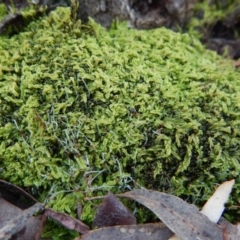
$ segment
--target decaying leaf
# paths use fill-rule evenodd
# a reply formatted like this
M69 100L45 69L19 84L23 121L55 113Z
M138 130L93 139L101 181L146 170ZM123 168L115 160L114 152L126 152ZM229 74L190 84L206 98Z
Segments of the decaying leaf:
M176 234L182 239L193 240L199 239L204 240L209 240L216 239L223 240L222 231L218 226L201 213L199 211L196 207L185 202L181 199L177 197L167 194L155 191L145 190L134 190L126 193L117 195L117 196L129 198L134 200L142 204L148 208L152 211Z
M46 218L45 216L41 215L34 217L32 215L40 210L43 210L44 206L41 204L29 194L19 187L5 181L1 180L0 181L0 239L28 239L39 239L41 234L42 229L45 222Z
M136 219L132 213L111 193L109 192L107 196L104 200L102 204L99 206L93 222L93 228L97 227L97 228L110 226L121 225L127 225L136 224Z
M239 240L240 238L240 227L238 230L238 224L237 226L232 224L227 221L222 217L221 217L218 223L220 226L222 230L223 239L226 240Z
M0 181L0 196L9 202L23 210L28 208L32 206L33 204L37 203L37 200L21 188L15 185L5 181L1 180Z
M102 240L106 240L110 239L119 240L133 240L131 239L144 240L148 239L151 240L165 240L169 239L169 237L173 235L169 228L165 225L161 223L150 223L150 224L128 225L117 226L109 227L102 228L91 231L87 234L80 238L74 240L97 240L95 239Z
M1 223L0 230L0 238L5 240L10 239L39 239L43 225L46 219L42 216L32 217L32 215L42 209L43 205L36 203L31 207L23 211L17 207L8 202L2 198L0 198L0 219Z
M58 222L63 226L71 230L74 230L80 233L85 234L89 231L89 227L82 222L64 213L60 213L48 208L46 208L44 212L44 215L53 219Z
M212 222L217 223L221 216L224 210L224 205L227 201L231 192L233 186L235 181L233 180L229 181L227 181L221 184L214 193L209 199L202 209L201 213L208 217ZM179 236L175 235L168 240L179 240ZM224 238L224 234L226 235L228 230L225 225L224 227L223 236ZM232 234L234 234L233 231L229 231L228 235Z
M230 180L232 181L227 181L223 183L218 187L214 193L209 199L205 205L204 205L202 211L201 209L202 214L206 215L210 220L216 223L217 223L221 216L225 208L224 205L227 201L232 190L232 188L235 182L235 180Z

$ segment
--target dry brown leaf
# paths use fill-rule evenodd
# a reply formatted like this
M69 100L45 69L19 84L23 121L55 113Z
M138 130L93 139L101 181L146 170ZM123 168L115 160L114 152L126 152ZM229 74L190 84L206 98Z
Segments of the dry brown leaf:
M63 226L71 230L74 230L80 233L85 234L90 230L89 227L79 220L76 219L64 213L60 213L48 208L46 208L44 212L44 215L53 219L59 223Z
M154 240L166 240L171 236L173 235L169 228L167 228L164 224L160 223L150 223L150 224L128 225L117 226L109 227L102 228L91 231L87 234L80 238L74 239L77 240L97 240L95 239L102 240L113 240L111 239L118 240L131 240L135 239L140 240L147 240L145 239Z
M1 180L0 181L0 189L1 197L5 199L7 201L18 207L23 210L28 208L32 206L33 204L37 203L37 200L21 188L8 182Z
M110 192L109 192L107 196L104 200L102 204L99 205L98 209L93 222L93 228L97 227L97 228L110 226L123 225L127 225L136 224L136 219L132 213Z
M122 194L118 194L117 196L129 198L134 200L142 204L148 208L156 214L172 231L182 239L193 240L199 239L204 240L223 240L222 230L214 223L201 213L199 211L196 207L185 202L181 199L177 197L167 194L155 191L145 190L135 190Z

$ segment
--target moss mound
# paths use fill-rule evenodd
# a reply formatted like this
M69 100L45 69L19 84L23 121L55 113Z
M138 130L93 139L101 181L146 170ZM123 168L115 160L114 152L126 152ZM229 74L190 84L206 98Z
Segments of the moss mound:
M41 201L46 201L57 210L74 214L77 201L82 201L85 195L105 194L107 189L114 192L125 191L134 187L136 183L142 186L172 193L195 202L205 201L212 193L215 185L233 177L237 181L231 201L232 205L237 203L240 190L239 184L240 156L238 149L240 142L240 73L225 60L204 48L199 42L186 34L174 33L163 28L149 31L140 31L127 29L124 24L117 24L108 32L94 23L87 26L71 22L69 9L60 8L48 16L30 24L23 32L10 38L0 37L0 156L1 178L28 188ZM82 217L84 221L91 219L91 202L85 205Z

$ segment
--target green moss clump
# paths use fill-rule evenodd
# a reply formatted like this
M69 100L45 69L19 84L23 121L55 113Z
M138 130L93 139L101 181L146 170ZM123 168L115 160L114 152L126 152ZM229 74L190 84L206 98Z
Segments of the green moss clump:
M191 18L189 23L187 27L189 33L193 36L200 38L205 41L211 38L212 31L211 30L214 25L219 21L223 21L228 16L229 16L238 9L238 4L237 2L232 0L224 1L213 1L210 5L208 0L200 0L195 6L195 10L198 16L199 17L195 17ZM229 26L234 25L234 23L229 22Z
M7 9L5 5L4 4L0 4L0 22L7 14Z
M84 196L105 194L108 189L113 192L126 191L138 185L174 194L197 204L202 204L212 193L215 185L235 177L236 183L230 204L237 204L240 190L239 186L240 154L238 150L240 142L240 73L232 67L231 63L204 48L201 43L185 34L175 33L164 28L147 31L139 31L126 28L125 24L118 24L108 32L95 23L86 26L71 22L69 9L59 8L48 16L30 24L23 32L10 38L0 38L0 156L1 178L30 189L33 194L53 208L74 215L78 200L84 204L82 219L91 223L93 214L92 203L83 202Z

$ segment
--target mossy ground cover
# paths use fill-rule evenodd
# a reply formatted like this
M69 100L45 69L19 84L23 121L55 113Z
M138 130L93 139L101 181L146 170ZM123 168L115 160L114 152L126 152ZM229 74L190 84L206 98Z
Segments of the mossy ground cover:
M226 180L236 178L236 183L229 206L237 205L239 201L240 139L240 74L230 62L205 49L198 40L186 34L175 33L164 28L147 31L127 29L126 24L116 23L109 32L93 22L86 26L70 21L70 8L59 8L48 16L30 24L24 31L11 37L0 37L0 156L1 178L26 188L39 199L55 209L75 216L77 201L84 204L82 219L87 222L92 222L94 205L83 201L84 196L103 195L109 190L116 192L125 191L139 186L171 193L197 204L202 204L212 193L216 185Z
M202 42L206 43L211 38L219 37L220 38L224 38L235 39L239 38L239 31L237 25L237 17L233 14L238 10L239 6L238 2L233 0L225 1L213 1L209 5L209 1L201 0L195 6L195 12L197 13L195 17L192 17L187 25L187 31L196 37L201 38ZM219 27L216 27L217 23L222 22L220 21L224 21L227 27L224 30Z

